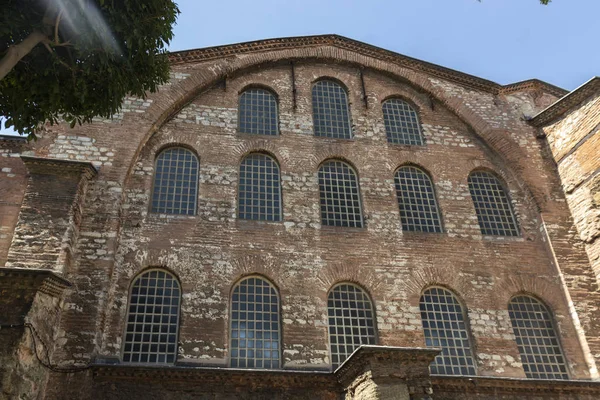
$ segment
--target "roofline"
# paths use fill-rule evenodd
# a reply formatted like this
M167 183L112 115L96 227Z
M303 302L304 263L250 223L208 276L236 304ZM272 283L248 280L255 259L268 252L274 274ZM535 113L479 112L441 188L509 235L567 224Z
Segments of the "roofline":
M335 34L316 35L275 38L202 48L172 52L168 54L171 64L176 65L191 62L200 62L247 53L277 50L283 49L309 47L328 45L333 45L377 58L382 59L416 70L422 71L441 78L450 80L475 89L497 94L507 94L531 88L539 88L558 97L564 96L568 91L540 80L532 79L503 86L495 82L449 68L407 56L359 41Z
M546 126L553 122L583 102L595 93L600 93L600 76L595 76L580 86L564 96L551 105L534 116L529 121L530 124L537 127L541 127Z

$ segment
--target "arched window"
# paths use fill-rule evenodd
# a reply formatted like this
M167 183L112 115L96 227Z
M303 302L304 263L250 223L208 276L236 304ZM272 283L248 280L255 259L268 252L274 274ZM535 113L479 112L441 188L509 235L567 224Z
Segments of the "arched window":
M156 159L151 212L158 213L193 215L196 214L198 189L198 177L199 163L197 157L188 149L177 147L172 147L161 152Z
M275 221L281 221L281 196L279 167L273 158L264 154L258 153L252 153L244 158L240 165L238 214L240 219Z
M423 145L424 141L417 113L408 103L400 99L392 98L384 102L382 107L387 138L388 143L410 145Z
M174 363L177 355L177 342L181 293L178 281L172 274L163 270L153 269L144 272L136 277L131 286L129 300L123 354L123 361L127 363L140 363L157 364Z
M422 170L413 166L403 166L396 171L395 178L395 183L398 203L400 214L402 229L406 231L435 232L442 232L442 228L440 216L433 185L429 176Z
M346 91L337 83L329 80L322 80L315 83L312 89L313 117L314 131L315 136L320 136L334 138L341 138L348 139L352 138L352 134L350 126L350 116Z
M468 180L469 189L474 205L482 234L486 235L515 236L519 236L518 226L509 199L508 195L500 181L493 174L483 171L477 171L470 174Z
M231 367L273 369L280 368L281 364L280 346L279 297L275 287L265 279L256 276L243 279L235 287L232 293L231 310Z
M569 379L566 364L556 332L553 325L550 313L546 306L532 296L521 295L513 298L509 304L509 314L526 377L536 379Z
M256 88L252 88L244 91L239 98L239 132L250 134L277 135L278 131L277 101L275 96L270 92L264 89Z
M333 287L328 296L328 313L330 348L333 369L337 368L355 349L362 345L376 345L376 333L374 313L372 302L366 292L358 286L348 283L343 283Z
M449 290L439 287L433 287L426 290L420 298L420 309L425 338L427 347L442 347L442 353L436 357L429 367L432 374L451 375L475 375L475 367L471 349L471 345L463 308L454 294Z
M363 223L359 189L357 177L353 169L347 164L338 160L332 160L324 163L320 168L318 173L320 194L321 218L323 225L333 226L354 227L362 227Z

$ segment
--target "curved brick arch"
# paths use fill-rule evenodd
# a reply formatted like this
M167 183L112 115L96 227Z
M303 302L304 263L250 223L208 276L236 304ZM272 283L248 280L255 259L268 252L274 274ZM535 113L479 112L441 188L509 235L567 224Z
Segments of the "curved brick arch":
M518 144L503 131L494 128L467 106L460 97L447 95L443 90L433 85L426 74L394 63L329 45L320 47L293 48L261 53L253 53L241 55L236 58L219 59L191 74L188 78L170 86L169 91L159 95L146 112L151 121L149 125L139 128L145 132L135 152L124 182L126 187L138 155L147 142L157 131L186 105L200 94L228 76L240 74L247 70L271 64L297 60L310 61L339 61L368 68L404 81L425 92L444 105L460 119L467 124L484 143L505 162L507 169L511 169L526 192L530 192L537 206L543 205L543 189L538 189L537 176L524 176L523 172L527 166L526 162L527 156Z

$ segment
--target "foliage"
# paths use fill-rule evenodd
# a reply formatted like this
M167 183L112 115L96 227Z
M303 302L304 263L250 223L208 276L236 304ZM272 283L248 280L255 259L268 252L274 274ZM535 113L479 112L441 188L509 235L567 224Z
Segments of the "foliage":
M77 123L90 122L94 116L108 117L120 111L122 100L128 94L144 98L146 91L155 92L159 84L167 82L169 69L166 48L173 35L172 27L179 12L176 4L171 0L5 0L0 18L0 63L6 60L10 47L21 49L28 40L39 40L0 82L0 115L6 116L6 125L32 138L45 123L56 123L63 118L73 126Z

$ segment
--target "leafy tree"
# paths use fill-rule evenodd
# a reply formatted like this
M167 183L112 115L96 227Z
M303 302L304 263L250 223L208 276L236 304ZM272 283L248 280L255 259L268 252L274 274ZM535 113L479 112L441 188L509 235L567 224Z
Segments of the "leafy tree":
M94 116L109 117L119 111L123 98L128 94L144 98L146 91L155 92L159 84L167 82L169 69L166 48L173 36L172 29L179 11L174 0L4 0L0 20L0 116L6 117L6 125L32 138L46 122L55 123L62 118L73 126L77 123L90 122Z

